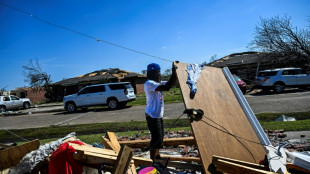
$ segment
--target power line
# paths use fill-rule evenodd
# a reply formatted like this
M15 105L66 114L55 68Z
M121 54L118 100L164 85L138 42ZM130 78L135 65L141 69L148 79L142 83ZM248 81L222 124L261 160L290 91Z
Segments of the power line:
M23 10L13 7L2 2L0 2L0 5L4 6L11 9L27 15L34 18L35 19L43 23L54 26L55 27L63 29L89 38L92 39L96 40L98 42L102 42L116 47L120 48L137 53L143 55L166 61L170 62L174 62L173 61L163 58L149 54L148 54L144 52L133 49L123 46L107 41L94 37L72 29L67 27L50 22L43 19L33 14Z

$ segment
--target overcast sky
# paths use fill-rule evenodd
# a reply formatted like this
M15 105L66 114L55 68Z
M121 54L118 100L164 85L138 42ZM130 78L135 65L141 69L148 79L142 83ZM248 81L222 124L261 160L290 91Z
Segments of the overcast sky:
M75 0L44 0L1 0L1 2L52 23L69 28L95 38L154 56L173 61L177 60L187 63L196 63L209 62L211 56L216 54L218 58L234 53L248 51L247 47L253 38L255 27L259 22L260 18L269 18L279 15L287 15L292 17L293 25L303 28L308 26L310 0L193 0L125 0L121 1L113 0L91 0L87 1ZM109 68L118 68L139 73L150 63L154 62L160 64L163 70L171 67L171 62L140 54L102 42L98 42L94 39L44 23L29 15L0 5L0 88L7 86L7 90L28 86L24 79L22 66L28 64L30 59L38 59L44 71L51 75L53 82L74 77L97 70Z

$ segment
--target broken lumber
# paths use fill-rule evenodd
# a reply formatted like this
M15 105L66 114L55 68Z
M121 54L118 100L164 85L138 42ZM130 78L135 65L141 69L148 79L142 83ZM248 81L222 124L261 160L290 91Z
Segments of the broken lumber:
M115 148L115 149L118 154L121 148L121 145L120 145L114 132L107 132L107 136L111 143ZM128 170L128 174L136 174L136 168L134 164L131 164L129 169Z
M24 144L8 148L5 149L0 151L0 170L1 170L14 166L16 166L25 155L34 150L38 149L40 145L40 141L37 139L32 141L31 141Z
M236 174L234 173L243 174L276 174L276 173L264 170L257 169L242 165L236 163L223 160L219 159L218 160L216 166L217 171L219 171L225 173L229 173Z
M133 152L131 150L128 146L125 145L121 147L120 151L115 164L113 165L113 169L112 174L126 174L129 166L129 164L133 156Z
M185 145L194 145L195 143L194 137L185 137L183 138L172 138L164 139L162 145L165 146ZM150 145L150 141L149 139L147 140L138 140L124 141L120 141L118 142L122 145L126 145L130 147L149 147Z
M294 173L301 173L310 174L310 171L299 166L292 163L286 163L286 167L288 171L294 171Z
M197 157L180 157L172 156L161 154L160 153L160 157L165 158L169 158L170 161L177 161L192 162L201 163L201 159Z
M111 149L115 151L115 152L119 152L119 150L115 145L114 147L114 143L113 145L110 140L102 136L102 143L107 149Z
M117 153L120 151L121 147L120 143L119 143L115 134L116 133L111 132L107 132L107 136L111 143L112 145L113 143L113 147L114 146Z
M213 155L212 162L213 164L217 165L219 160L223 160L237 164L238 164L249 167L262 170L268 170L269 172L269 167L263 165L247 162L234 159L222 157L220 156Z
M73 147L77 152L74 156L74 159L79 161L83 163L83 165L90 167L97 168L102 164L104 163L108 163L114 165L118 155L117 154L116 152L112 150L93 147L92 146L73 144L69 143L69 145ZM169 161L168 164L169 167L174 167L182 169L201 170L202 170L202 165L191 164L189 163L184 163ZM135 166L143 165L146 166L152 166L153 161L150 159L138 157L133 157L132 159ZM164 166L165 164L166 160L162 160L158 162L161 162Z

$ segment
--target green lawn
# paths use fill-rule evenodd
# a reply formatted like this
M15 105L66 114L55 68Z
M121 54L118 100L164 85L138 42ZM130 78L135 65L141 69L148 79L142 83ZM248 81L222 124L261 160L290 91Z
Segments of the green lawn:
M180 88L179 88L173 87L175 88L172 88L168 91L164 91L164 99L165 103L178 103L183 102L183 98L181 94ZM129 106L142 105L146 105L146 100L145 93L141 93L136 95L136 100L127 104Z

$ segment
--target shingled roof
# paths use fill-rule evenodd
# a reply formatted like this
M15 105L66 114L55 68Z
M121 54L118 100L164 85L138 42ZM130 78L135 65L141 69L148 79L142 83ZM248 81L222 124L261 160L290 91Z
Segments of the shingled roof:
M250 64L257 63L263 61L268 61L265 59L267 55L269 57L267 53L255 52L243 52L241 53L237 53L229 55L215 61L210 63L209 65L215 67L236 66L234 65Z
M96 71L82 75L73 78L65 79L64 80L51 84L54 85L60 85L64 86L71 85L88 82L94 81L109 80L113 80L130 78L137 77L146 77L145 75L133 72L123 70L116 68L111 68L109 69L104 69Z
M238 67L251 65L259 63L270 64L277 64L275 65L281 64L281 67L289 67L294 66L301 67L305 66L306 58L306 57L294 55L289 55L281 53L273 53L253 52L240 52L242 53L237 53L229 55L215 61L208 64L209 66L218 67L226 67L224 66L231 67Z

